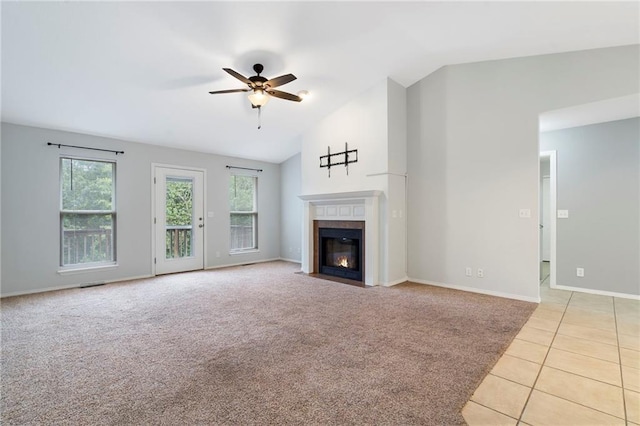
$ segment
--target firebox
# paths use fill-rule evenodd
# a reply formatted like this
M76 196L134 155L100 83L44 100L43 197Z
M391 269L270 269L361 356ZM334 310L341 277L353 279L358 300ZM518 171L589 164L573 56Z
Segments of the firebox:
M363 270L362 229L326 228L318 228L319 246L319 269L321 274L329 275L359 281L363 281Z

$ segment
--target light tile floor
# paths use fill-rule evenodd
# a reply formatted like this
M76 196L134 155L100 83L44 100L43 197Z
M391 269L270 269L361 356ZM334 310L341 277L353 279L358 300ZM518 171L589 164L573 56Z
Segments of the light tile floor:
M462 414L469 426L484 425L640 425L640 301L551 289L546 279L541 286L541 303L501 358L479 386L463 409Z

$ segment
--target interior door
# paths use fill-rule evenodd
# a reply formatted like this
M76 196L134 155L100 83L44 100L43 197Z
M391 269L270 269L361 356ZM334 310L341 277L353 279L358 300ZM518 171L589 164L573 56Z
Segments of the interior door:
M155 197L156 202L154 219L155 233L155 266L157 275L203 269L204 265L204 191L203 187L204 175L202 171L163 167L154 167Z

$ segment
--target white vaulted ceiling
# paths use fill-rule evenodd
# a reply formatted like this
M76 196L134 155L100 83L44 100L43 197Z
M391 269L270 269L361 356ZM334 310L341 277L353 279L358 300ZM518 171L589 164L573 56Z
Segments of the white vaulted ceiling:
M406 2L2 2L2 121L111 137L120 139L275 162L283 161L300 150L298 135L347 101L388 77L407 87L444 65L639 43L638 2ZM293 72L299 79L280 88L286 92L311 91L312 98L299 104L273 98L263 109L261 130L257 129L257 116L243 92L211 96L208 91L244 87L221 69L227 66L247 76L253 75L251 65L262 62L266 78Z
M588 125L637 117L640 117L640 93L629 95L586 104L572 106L567 108L545 112L540 115L540 122L539 130L543 132Z

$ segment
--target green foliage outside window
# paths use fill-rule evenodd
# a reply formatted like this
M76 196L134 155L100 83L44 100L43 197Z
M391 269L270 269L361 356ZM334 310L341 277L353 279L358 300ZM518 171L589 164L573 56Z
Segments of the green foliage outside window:
M193 230L193 183L192 179L186 178L168 177L166 181L166 244L165 243L166 251L165 255L167 259L185 257L191 256L193 251L193 240L192 236Z
M166 224L170 226L192 225L193 199L193 183L191 179L168 178L166 184Z
M255 211L255 186L256 178L249 176L232 176L230 180L229 189L230 210L233 212L250 212Z
M114 211L114 193L113 189L114 177L114 163L64 158L62 158L62 209L69 211Z

